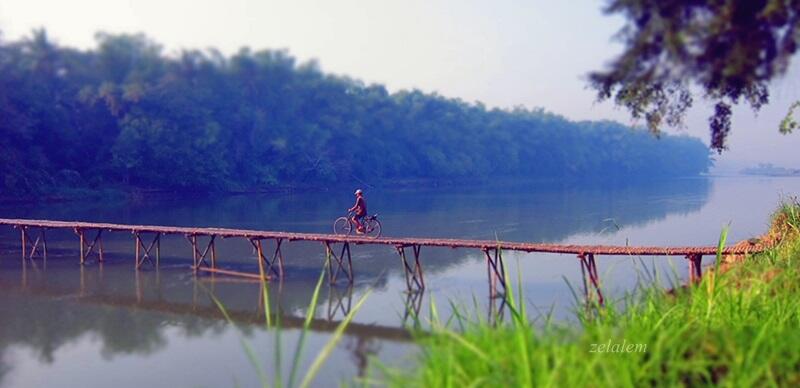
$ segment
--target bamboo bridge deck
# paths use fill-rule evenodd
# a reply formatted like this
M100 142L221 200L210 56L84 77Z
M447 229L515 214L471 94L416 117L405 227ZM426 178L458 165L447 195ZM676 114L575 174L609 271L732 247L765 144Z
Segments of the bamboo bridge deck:
M135 238L135 269L139 269L146 263L157 267L160 257L160 239L166 235L184 235L191 245L193 270L227 275L269 280L284 278L284 258L280 248L284 242L301 241L322 243L326 251L328 275L331 283L335 283L340 273L344 274L349 282L353 282L354 274L350 250L352 245L383 245L393 247L400 257L409 289L425 289L420 252L422 247L439 247L477 249L485 253L491 293L504 293L506 285L502 251L534 252L577 255L584 278L584 288L588 294L587 281L592 285L601 304L603 300L594 256L683 256L688 260L690 279L694 281L702 276L701 260L703 256L716 255L719 248L712 246L675 247L590 245L569 245L541 243L454 239L399 237L372 238L358 235L342 235L202 227L184 227L19 219L0 219L0 223L21 230L22 257L31 260L37 255L47 258L46 229L73 229L80 241L80 260L83 265L92 254L103 262L102 232L129 232ZM216 238L245 238L251 243L258 256L259 274L219 268L215 246ZM741 243L722 249L721 253L740 255L760 252L765 248L758 244ZM262 241L273 242L274 250L266 252ZM414 255L413 261L405 254L408 247ZM341 249L334 250L334 244L341 244Z

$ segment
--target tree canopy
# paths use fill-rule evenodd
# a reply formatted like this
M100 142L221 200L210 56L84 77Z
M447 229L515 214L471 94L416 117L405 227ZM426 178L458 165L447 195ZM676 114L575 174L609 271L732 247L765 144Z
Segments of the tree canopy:
M800 42L800 0L610 0L606 9L607 13L624 15L628 23L619 33L626 47L623 53L611 63L607 70L590 74L590 82L597 91L600 100L613 98L616 103L628 109L634 118L644 118L650 130L657 134L664 125L681 126L686 112L693 102L692 86L700 86L704 97L714 102L714 111L709 120L711 135L711 147L720 152L726 148L726 138L731 128L731 108L743 100L756 111L769 101L768 82L778 76L784 74ZM794 128L791 109L780 131L787 134Z
M706 170L710 163L708 148L695 138L669 135L657 141L645 131L610 122L574 122L539 109L488 109L483 105L414 90L391 93L383 86L323 73L315 62L299 63L285 51L254 51L244 48L229 57L214 51L186 50L166 56L160 45L142 35L97 34L98 47L85 51L55 45L42 30L29 38L0 44L0 186L6 195L39 195L60 187L130 187L193 190L254 190L282 186L396 182L423 179L437 180L608 176L631 177L695 175Z

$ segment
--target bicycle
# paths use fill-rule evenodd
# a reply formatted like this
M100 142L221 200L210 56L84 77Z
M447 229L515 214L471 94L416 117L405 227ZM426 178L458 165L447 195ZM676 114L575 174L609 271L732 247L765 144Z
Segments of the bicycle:
M333 226L334 234L339 235L349 235L356 232L356 226L353 220L354 212L349 212L347 216L340 217L336 219ZM370 215L366 216L361 219L361 223L364 228L364 231L363 235L370 238L378 238L381 234L381 224L377 218L378 214Z

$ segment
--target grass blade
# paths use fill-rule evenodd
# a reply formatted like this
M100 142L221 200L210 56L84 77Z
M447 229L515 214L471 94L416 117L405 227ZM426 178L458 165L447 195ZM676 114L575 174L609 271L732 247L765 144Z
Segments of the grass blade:
M305 340L314 316L315 316L316 307L319 294L326 270L327 270L330 257L328 257L318 280L308 309L307 310L307 314L301 334L296 346L291 369L288 383L288 387L293 387L303 350L305 344Z
M365 293L359 300L354 307L337 327L332 335L331 339L326 344L317 356L310 367L300 385L302 387L308 387L319 371L322 365L332 352L341 339L345 330L362 306L371 292L371 290Z
M266 374L254 351L253 350L240 335L240 342L245 351L246 354L249 361L256 370L260 381L263 387L269 387L269 385ZM222 313L228 323L233 326L236 331L240 332L238 327L232 319L224 306L218 298L209 291L207 290L209 296L217 307Z

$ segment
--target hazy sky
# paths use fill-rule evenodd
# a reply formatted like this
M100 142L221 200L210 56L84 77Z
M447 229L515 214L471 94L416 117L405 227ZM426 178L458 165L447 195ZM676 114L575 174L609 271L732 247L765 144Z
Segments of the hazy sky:
M602 14L603 0L543 1L406 0L402 1L363 0L312 1L230 0L72 0L68 1L0 0L0 30L5 41L28 36L33 28L45 27L52 38L60 44L84 48L95 47L94 32L142 32L164 45L168 53L184 48L217 48L229 54L246 45L254 49L286 48L301 60L317 59L324 71L387 85L390 90L412 88L500 107L541 107L575 120L614 119L631 125L628 114L609 103L595 104L594 93L586 87L585 76L589 71L602 68L622 47L612 39L624 20ZM796 59L790 73L771 87L772 102L757 115L745 107L735 110L730 150L718 158L721 166L733 167L762 161L800 168L800 133L781 137L776 128L791 102L800 99L800 59ZM700 99L688 116L686 132L709 142L707 118L712 108Z

